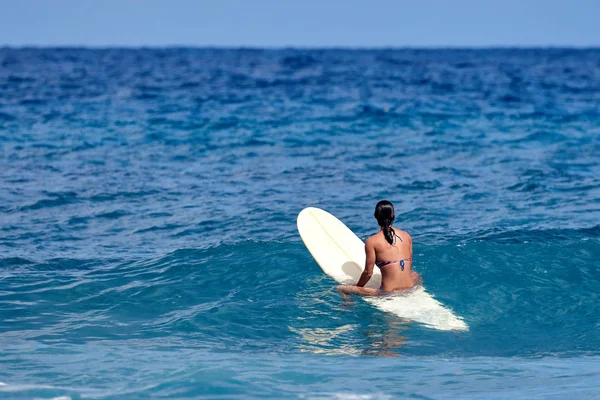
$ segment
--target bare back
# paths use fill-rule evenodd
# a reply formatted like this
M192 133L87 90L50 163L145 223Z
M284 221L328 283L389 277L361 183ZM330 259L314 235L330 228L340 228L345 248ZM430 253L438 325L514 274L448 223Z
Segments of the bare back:
M382 276L381 290L388 292L411 288L416 284L416 278L412 271L412 239L408 233L396 228L392 228L395 233L395 244L390 244L385 238L383 232L380 232L367 239L374 248L376 259L376 265L379 266Z

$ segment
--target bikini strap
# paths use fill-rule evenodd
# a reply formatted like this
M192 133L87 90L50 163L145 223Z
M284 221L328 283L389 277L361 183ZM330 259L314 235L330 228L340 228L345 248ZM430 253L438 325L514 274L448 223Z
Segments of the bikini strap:
M402 236L397 235L394 229L392 228L393 233L394 235L394 239L393 244L397 243L396 242L395 238L396 240L396 238L400 239L401 242L403 242L402 238L400 237Z

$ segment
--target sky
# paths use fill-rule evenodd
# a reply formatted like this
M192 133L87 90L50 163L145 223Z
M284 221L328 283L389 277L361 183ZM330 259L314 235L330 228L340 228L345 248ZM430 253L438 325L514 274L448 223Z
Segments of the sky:
M570 46L583 47L600 46L600 0L226 0L3 0L0 4L0 46L88 46L95 47L126 46L305 47L423 47Z

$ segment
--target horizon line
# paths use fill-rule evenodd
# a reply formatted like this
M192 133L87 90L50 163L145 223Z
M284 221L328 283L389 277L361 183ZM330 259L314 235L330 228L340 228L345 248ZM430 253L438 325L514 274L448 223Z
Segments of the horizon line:
M72 44L24 44L20 45L0 44L0 49L79 49L102 50L117 49L130 50L153 49L193 49L216 50L325 50L354 50L358 51L379 50L600 50L600 44L592 45L554 45L550 44L546 45L421 45L417 46L409 45L392 45L358 46L343 45L327 46L289 45L282 46L278 45L193 45L178 44L158 45L94 45Z

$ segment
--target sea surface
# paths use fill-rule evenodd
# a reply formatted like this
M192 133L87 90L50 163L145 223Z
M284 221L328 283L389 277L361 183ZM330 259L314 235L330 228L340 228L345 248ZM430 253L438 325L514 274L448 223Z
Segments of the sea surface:
M1 48L0 53L0 399L170 399L213 398L382 399L594 399L600 396L600 49L349 50ZM344 302L300 241L295 218L304 207L316 206L335 214L363 239L377 231L373 206L383 198L396 204L397 226L408 231L414 239L414 269L423 275L426 290L470 325L468 333L440 331L381 312L360 299Z

